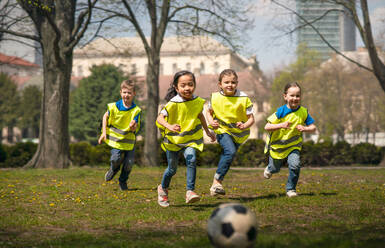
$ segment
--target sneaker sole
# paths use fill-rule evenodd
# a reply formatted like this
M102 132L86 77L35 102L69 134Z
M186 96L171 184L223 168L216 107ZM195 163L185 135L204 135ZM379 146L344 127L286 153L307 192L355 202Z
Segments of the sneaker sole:
M107 182L112 180L116 173L112 173L114 174L110 177L112 178L109 178L107 177L109 172L108 170L105 174L105 181Z
M189 200L186 200L186 203L190 204L188 203L194 203L200 201L200 197L198 196L196 197L194 197Z
M210 195L212 196L221 195L225 195L226 194L224 190L223 191L221 190L216 191L218 190L211 190L210 188Z
M164 207L169 207L169 203L160 203L158 200L158 203L160 206L166 208Z

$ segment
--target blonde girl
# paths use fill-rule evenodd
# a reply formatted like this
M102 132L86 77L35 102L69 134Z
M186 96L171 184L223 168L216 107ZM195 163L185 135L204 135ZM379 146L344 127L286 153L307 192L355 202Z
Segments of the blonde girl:
M224 196L225 192L222 182L229 169L238 148L249 137L250 129L254 122L253 109L253 104L247 95L243 92L237 89L238 83L238 77L235 71L231 69L226 69L220 73L218 83L220 91L212 94L206 117L210 126L214 130L217 135L217 142L222 146L222 151L216 172L214 176L212 185L210 189L210 194L214 196L219 194Z

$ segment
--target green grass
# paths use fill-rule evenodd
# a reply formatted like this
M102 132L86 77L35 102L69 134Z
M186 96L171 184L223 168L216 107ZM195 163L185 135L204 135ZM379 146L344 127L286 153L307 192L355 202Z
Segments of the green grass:
M185 186L185 168L181 166L172 181L169 196L172 205L168 208L158 207L156 188L160 181L165 168L146 168L134 167L129 180L129 191L120 192L117 182L117 176L112 182L104 183L104 174L107 168L97 168L72 168L64 170L24 170L20 169L0 170L0 247L192 247L211 247L206 232L206 224L211 213L219 204L227 202L240 202L254 211L259 223L257 247L384 247L385 241L385 169L323 170L303 169L301 173L298 190L301 195L296 198L288 198L284 195L288 171L284 169L269 180L263 179L262 170L230 170L224 182L227 195L219 198L209 197L209 189L215 169L198 168L197 174L196 191L203 197L199 203L188 205L184 204Z

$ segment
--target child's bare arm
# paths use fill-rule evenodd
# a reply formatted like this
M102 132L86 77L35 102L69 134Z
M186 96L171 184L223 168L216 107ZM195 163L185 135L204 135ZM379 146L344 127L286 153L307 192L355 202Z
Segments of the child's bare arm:
M211 139L211 140L213 143L216 139L215 134L212 133L208 128L205 117L204 116L201 111L201 113L198 116L199 120L200 119L202 126L206 133Z
M172 125L168 123L165 119L163 114L159 114L157 118L157 122L164 127L173 132L180 132L181 130L181 129L180 125L176 124L172 124Z
M248 119L245 123L239 122L237 122L237 127L242 130L246 129L252 126L253 125L255 120L254 119L254 115L252 114L248 115L247 114Z
M214 120L213 115L214 111L212 109L208 109L206 112L206 117L208 122L210 126L212 126L213 129L215 129L219 128L219 122L216 120Z
M316 131L316 127L315 124L311 124L307 126L299 125L296 126L297 130L299 130L301 132L314 132Z
M287 129L290 128L291 122L286 121L286 122L276 124L268 123L265 125L265 130L269 132L277 130L283 128Z
M104 141L106 140L106 131L107 125L108 115L108 111L105 111L107 112L103 115L102 124L102 133L98 141L99 145L100 144Z

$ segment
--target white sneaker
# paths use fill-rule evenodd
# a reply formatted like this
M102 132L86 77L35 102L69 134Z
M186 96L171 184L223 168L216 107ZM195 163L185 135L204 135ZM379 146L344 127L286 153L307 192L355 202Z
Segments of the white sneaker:
M225 195L225 191L222 185L218 183L217 184L213 184L210 189L210 194L211 196L215 196L219 194L220 195Z
M290 191L286 191L288 192L286 193L288 197L294 197L298 196L298 195L295 190L288 190Z
M167 207L169 206L168 193L168 189L164 190L161 185L158 185L157 191L158 193L158 204L163 207Z
M263 174L266 179L270 179L272 177L272 173L268 170L268 166L267 166L264 171L264 174Z
M189 189L186 193L186 203L192 203L196 202L200 200L200 196L194 192L190 190Z

